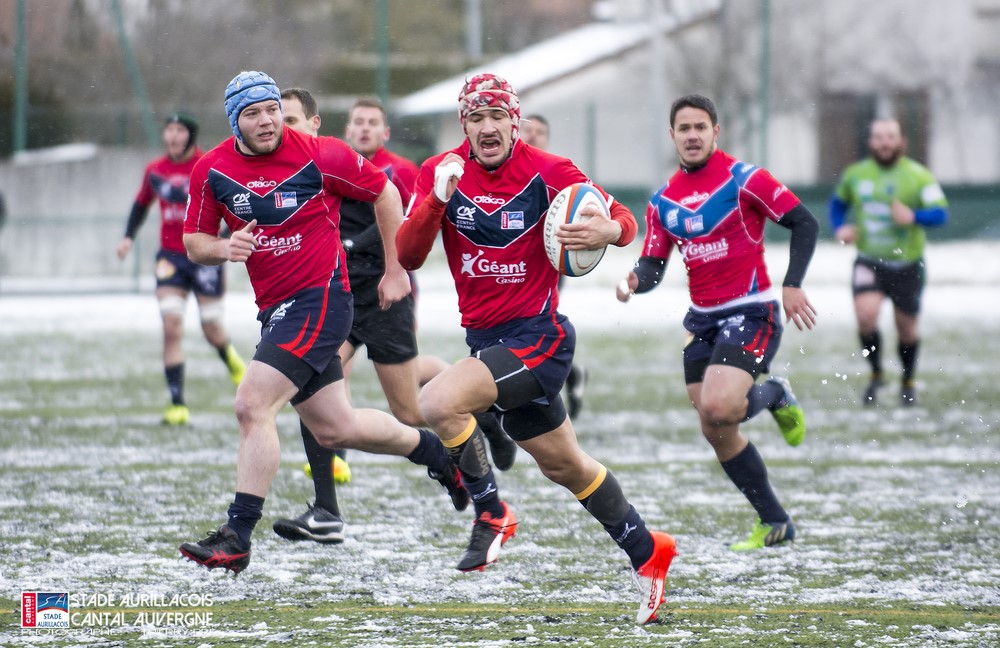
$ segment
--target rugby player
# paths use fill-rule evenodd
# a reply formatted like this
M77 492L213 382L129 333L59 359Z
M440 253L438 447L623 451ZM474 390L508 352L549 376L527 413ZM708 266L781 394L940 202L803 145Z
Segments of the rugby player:
M906 145L899 122L894 119L877 119L871 123L868 144L871 156L850 166L845 170L830 199L828 213L835 239L844 244L856 244L857 252L852 277L852 291L862 353L870 365L871 373L861 403L867 406L876 404L878 391L885 383L882 361L882 338L878 325L879 313L886 297L892 302L897 339L897 351L902 371L900 402L905 408L917 403L916 370L920 340L919 316L925 280L924 250L926 241L925 228L944 225L948 218L948 203L940 186L927 168L905 155Z
M181 554L210 569L220 567L239 573L249 564L252 531L261 517L265 499L281 459L275 416L289 402L320 444L405 457L439 475L457 510L466 508L470 499L440 439L430 431L407 427L385 412L350 407L338 352L352 327L353 305L338 228L340 201L344 196L373 203L385 247L386 269L379 286L380 306L387 308L410 292L409 278L395 258L395 234L403 215L398 191L384 173L340 140L330 137L313 137L283 127L279 89L271 77L259 71L245 71L234 77L225 90L225 106L233 136L212 149L196 164L191 177L191 196L184 226L184 243L192 260L206 264L245 263L258 305L262 336L236 395L235 410L240 432L235 496L228 510L228 521L201 541L180 545ZM233 233L229 239L218 237L223 221Z
M806 430L804 414L785 377L771 376L758 385L756 379L769 372L783 333L782 306L786 321L793 321L800 330L813 328L817 314L801 286L817 242L818 226L816 219L783 184L762 168L739 161L718 148L719 125L714 104L702 95L687 95L674 102L670 111L670 132L680 160L680 169L652 197L646 209L646 231L641 258L616 289L616 297L625 303L635 293L645 293L661 283L672 248L676 245L685 265L692 304L683 323L690 336L682 356L688 395L700 418L702 433L713 449L727 476L748 500L758 517L748 538L730 546L740 552L791 542L797 533L793 520L781 505L770 484L762 456L740 429L741 424L766 409L773 415L787 443L795 447L803 441ZM790 263L782 284L780 304L766 269L764 254L764 227L769 220L791 230Z
M184 380L185 358L183 347L184 316L189 294L194 292L198 305L202 331L207 341L215 348L228 370L232 383L239 385L245 371L245 364L231 343L223 322L224 273L221 266L203 266L189 260L182 239L182 234L191 171L203 153L197 145L198 125L193 116L176 111L167 118L162 131L165 155L153 161L147 166L128 219L124 235L117 247L117 257L123 261L132 249L135 236L143 223L154 199L158 199L161 215L160 248L156 256L156 294L163 326L163 357L164 371L171 402L163 413L162 422L169 425L181 425L189 423L190 413L184 397Z
M481 570L498 559L501 546L515 534L518 522L512 509L503 499L485 451L484 438L474 414L493 410L507 433L534 458L545 477L569 490L628 556L639 589L640 603L635 620L641 625L655 618L662 601L666 573L675 554L675 539L663 532L651 532L624 494L614 474L580 448L560 394L572 362L576 338L574 326L558 310L558 273L548 261L543 242L544 216L555 193L571 184L590 181L571 161L532 147L519 139L520 101L509 81L488 72L471 77L461 89L457 108L467 138L456 148L429 158L421 167L409 213L396 237L401 265L413 271L422 265L441 231L448 264L455 282L461 317L471 355L455 363L421 390L420 411L444 442L472 498L476 514L470 541L457 566L462 571ZM597 249L610 244L624 246L633 240L638 227L630 210L605 194L611 205L610 218L591 204L589 221L562 227L559 238L573 249Z

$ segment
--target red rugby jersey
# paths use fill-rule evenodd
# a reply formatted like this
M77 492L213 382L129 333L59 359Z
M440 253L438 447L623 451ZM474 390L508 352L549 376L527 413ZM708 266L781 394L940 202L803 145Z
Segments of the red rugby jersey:
M161 216L160 244L163 249L174 253L187 254L182 241L184 221L188 198L190 177L195 164L204 153L197 147L191 159L178 163L165 156L158 158L147 165L141 185L134 201L147 210L154 199L158 199Z
M707 309L775 299L764 259L764 226L768 219L776 222L799 203L799 199L766 170L740 161L717 149L704 166L692 172L681 169L671 177L667 184L653 195L646 209L647 228L642 255L668 260L673 244L681 252L689 277L688 283L692 301L696 308Z
M339 209L342 196L373 203L389 180L381 170L337 138L308 136L284 127L281 143L274 153L247 157L236 150L235 138L230 137L207 153L195 167L191 177L190 200L184 225L184 233L200 232L217 235L223 219L232 232L242 228L254 218L258 221L254 232L259 244L246 264L258 307L263 310L303 289L326 285L332 277L340 277L345 289L349 289L339 231Z
M455 282L463 328L487 329L517 319L553 312L558 308L558 273L548 260L543 241L544 217L555 194L570 184L590 181L570 160L516 141L510 158L495 171L488 171L470 158L470 147L467 141L452 151L467 160L456 190L444 208L440 223L432 223L441 229L448 263ZM446 152L430 158L422 164L414 191L412 206L420 206L433 191L434 171ZM617 244L626 245L635 236L634 218L631 230L623 224L624 239ZM408 237L407 229L415 224L405 220L396 241Z
M418 173L418 166L411 161L397 154L382 147L372 155L371 162L385 173L396 186L400 193L403 207L407 209Z

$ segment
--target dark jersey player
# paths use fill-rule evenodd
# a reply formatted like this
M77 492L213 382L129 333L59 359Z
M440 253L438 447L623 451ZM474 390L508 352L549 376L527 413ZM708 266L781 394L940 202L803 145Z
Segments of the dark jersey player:
M403 456L442 475L456 509L465 509L469 499L439 439L431 432L407 427L382 411L352 408L347 397L338 352L351 327L353 304L338 227L340 201L345 196L374 203L389 262L379 285L380 303L384 309L410 293L409 277L395 259L394 236L403 215L398 191L385 174L337 138L308 136L283 127L279 90L269 75L251 71L238 74L226 88L225 105L233 136L212 149L196 165L191 178L191 196L184 227L184 243L192 259L206 264L245 263L259 310L262 337L236 395L235 410L240 432L235 498L229 508L227 523L200 542L180 545L181 554L208 568L222 567L238 573L249 564L251 532L262 514L264 501L281 459L275 416L289 402L322 445ZM223 222L233 232L229 240L218 236Z
M450 365L443 360L433 356L417 354L415 311L415 296L411 295L385 311L378 309L374 298L375 279L383 272L384 262L380 236L370 204L345 198L341 206L341 234L348 257L348 266L355 298L355 321L342 354L349 362L362 345L366 346L394 415L406 424L423 425L414 384L425 385ZM356 101L349 114L344 140L383 171L399 189L404 209L410 202L418 170L414 163L384 148L390 134L385 110L377 100L363 98ZM502 470L508 470L514 462L517 446L499 427L494 416L485 413L477 419L486 435L495 464Z
M148 164L128 219L124 236L117 248L117 256L123 260L132 249L134 239L153 202L158 200L161 214L160 248L156 256L156 294L163 325L163 355L164 371L171 401L163 416L163 422L172 426L189 423L189 411L184 398L184 378L183 321L189 293L194 292L198 303L202 330L206 339L216 350L228 369L233 383L239 385L245 371L245 364L230 342L223 321L224 274L221 266L203 266L188 260L182 239L184 219L188 196L189 178L195 164L203 153L196 145L198 125L192 116L183 113L175 113L167 118L162 133L166 154Z
M365 345L393 415L406 425L425 426L418 407L418 379L424 383L423 373L437 374L447 363L431 356L418 355L412 293L385 309L379 303L378 284L385 271L382 242L373 204L344 197L340 206L340 235L347 257L347 267L354 299L354 317L350 332L340 350L347 385L355 352ZM339 509L330 479L331 470L335 483L349 482L351 471L343 450L321 447L306 425L299 424L308 461L307 474L312 478L316 500L296 518L278 518L273 525L274 532L287 539L337 543L343 537ZM382 105L371 99L359 99L349 112L344 141L382 170L399 191L404 204L409 201L417 170L415 164L383 148L389 134ZM281 91L284 126L317 137L321 122L316 101L306 89L292 88ZM511 463L517 447L505 436Z
M618 300L627 301L634 292L647 292L660 283L672 249L676 247L686 267L692 305L683 322L690 335L683 356L687 392L700 417L702 430L726 473L759 515L750 537L731 546L735 550L753 550L793 540L796 527L771 488L763 460L752 443L741 433L738 425L766 409L772 413L789 445L800 445L805 435L805 418L786 379L772 376L758 386L754 380L768 371L779 345L783 329L781 311L800 328L813 328L816 315L801 286L816 244L818 226L814 217L789 190L764 169L739 161L716 147L720 128L714 104L704 96L691 95L677 99L670 111L670 131L680 159L680 169L651 197L646 214L647 229L641 258L617 290ZM764 227L769 220L791 229L790 262L783 284L781 304L771 282L764 260Z
M650 532L611 472L580 448L559 394L574 358L575 328L558 310L558 275L547 259L542 238L544 216L554 195L569 184L589 181L571 161L532 147L518 140L519 101L509 82L489 73L469 78L459 94L459 114L467 139L457 148L430 158L421 167L410 212L398 234L398 250L403 267L415 269L424 263L440 230L458 295L462 323L472 355L454 364L421 390L421 413L445 443L472 497L476 516L469 545L457 565L461 571L480 570L497 560L500 548L516 532L516 515L500 496L494 473L487 459L484 437L473 414L490 410L496 412L505 431L534 458L545 476L569 490L627 554L641 592L637 623L650 622L661 604L666 573L675 552L674 539L666 533ZM560 239L572 249L597 249L610 244L625 246L634 238L638 226L629 210L612 199L610 219L592 205L590 221L560 228Z

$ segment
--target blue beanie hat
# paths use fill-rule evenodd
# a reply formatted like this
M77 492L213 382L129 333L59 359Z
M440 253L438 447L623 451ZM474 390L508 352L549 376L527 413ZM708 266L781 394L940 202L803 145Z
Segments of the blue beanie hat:
M236 138L242 140L238 125L238 119L241 112L247 107L252 104L268 100L276 100L280 103L280 91L274 80L265 73L257 71L243 71L231 80L226 89L225 96L225 107L231 128Z

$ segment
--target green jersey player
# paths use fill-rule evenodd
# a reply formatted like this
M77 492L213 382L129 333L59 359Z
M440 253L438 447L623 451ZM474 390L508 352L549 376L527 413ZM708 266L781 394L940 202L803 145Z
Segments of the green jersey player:
M901 404L909 407L916 403L915 371L919 346L918 318L925 279L924 249L926 240L925 228L944 224L948 219L947 201L941 187L927 168L904 155L906 142L896 119L877 119L871 124L869 142L871 156L848 167L836 187L829 206L830 221L836 240L845 244L855 243L858 252L852 277L852 287L862 352L870 364L872 373L862 399L864 406L877 404L877 391L884 383L878 314L886 296L893 302L898 341L898 352L902 369Z

